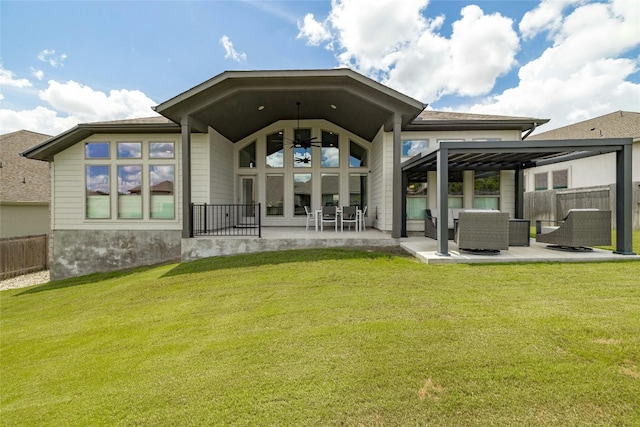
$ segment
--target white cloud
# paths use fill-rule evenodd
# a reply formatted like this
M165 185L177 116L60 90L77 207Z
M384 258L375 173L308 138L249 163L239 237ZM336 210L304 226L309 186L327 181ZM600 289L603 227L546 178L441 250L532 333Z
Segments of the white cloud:
M299 33L297 37L307 39L307 45L316 46L320 45L323 42L330 40L332 36L330 32L323 23L316 21L313 14L309 13L304 17L303 23L298 23Z
M305 37L310 45L324 43L337 46L339 66L349 67L423 101L431 102L446 94L475 96L489 93L498 77L506 73L516 64L515 55L519 47L519 41L511 20L498 14L487 15L477 6L472 5L461 9L461 18L453 23L453 32L450 39L438 34L445 20L444 15L429 19L422 15L428 5L428 0L375 1L359 0L335 0L332 4L333 8L326 21L322 23L307 15L298 35L299 39Z
M246 53L236 51L231 41L228 36L224 35L220 40L220 42L223 46L225 50L225 59L231 59L237 62L244 62L248 59Z
M45 49L39 53L37 57L40 61L50 63L48 64L55 68L59 66L63 66L63 62L68 56L65 54L56 55L56 51L52 49Z
M519 85L466 108L471 112L533 116L554 119L540 130L548 130L571 123L618 110L640 111L640 85L626 80L639 69L639 58L619 57L625 52L640 45L640 40L637 36L637 24L640 20L640 3L622 0L608 3L592 3L579 6L547 31L552 31L553 46L545 50L541 56L524 65L519 72Z
M520 31L525 39L533 38L539 33L543 31L547 31L554 35L562 26L562 13L565 8L573 4L582 3L584 0L542 0L538 6L524 15L519 25Z
M39 80L42 80L44 76L44 72L41 70L30 67L31 75Z
M62 83L51 80L47 88L39 92L40 99L47 102L49 107L39 106L30 110L15 111L6 109L0 110L0 134L22 129L25 129L53 135L60 133L80 123L147 117L157 115L150 107L157 104L142 92L135 90L110 90L109 95L73 81Z
M6 86L20 88L30 87L33 85L26 79L17 79L14 73L9 70L4 69L0 64L0 86Z

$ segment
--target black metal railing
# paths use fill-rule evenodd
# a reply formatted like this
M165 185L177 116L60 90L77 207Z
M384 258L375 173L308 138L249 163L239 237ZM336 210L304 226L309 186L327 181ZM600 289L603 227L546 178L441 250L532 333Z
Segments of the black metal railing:
M195 237L200 236L254 236L261 237L261 207L260 203L256 204L242 205L224 204L226 205L212 204L197 204L191 203L192 226L191 235Z

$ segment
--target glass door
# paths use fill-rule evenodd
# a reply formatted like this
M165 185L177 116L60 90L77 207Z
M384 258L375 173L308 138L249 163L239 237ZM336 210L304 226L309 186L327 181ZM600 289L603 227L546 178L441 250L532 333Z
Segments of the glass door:
M256 180L256 176L241 176L239 184L239 202L240 206L238 212L238 225L248 225L257 223L255 204L256 204L256 193L255 189Z

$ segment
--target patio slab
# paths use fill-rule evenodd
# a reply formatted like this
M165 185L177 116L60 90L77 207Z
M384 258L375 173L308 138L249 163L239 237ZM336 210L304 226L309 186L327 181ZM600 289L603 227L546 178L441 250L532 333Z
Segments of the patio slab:
M530 240L530 246L510 246L508 250L503 250L496 254L488 254L460 251L454 241L448 241L449 256L442 256L437 253L437 241L432 239L423 237L410 237L401 240L400 245L423 262L429 264L484 263L538 262L594 262L640 260L640 255L624 255L616 254L610 251L594 248L590 251L576 251L552 249L545 243L537 243L534 238Z

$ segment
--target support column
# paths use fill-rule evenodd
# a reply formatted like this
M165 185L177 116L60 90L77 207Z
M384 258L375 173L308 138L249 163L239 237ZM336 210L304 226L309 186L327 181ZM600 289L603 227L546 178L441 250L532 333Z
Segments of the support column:
M401 157L402 151L401 128L401 116L397 112L394 116L393 135L393 157L392 200L392 232L391 234L393 238L398 238L402 237L402 211L403 195L401 190L402 182Z
M437 210L438 214L437 225L437 254L443 256L449 256L448 249L448 149L441 146L437 153Z
M401 227L401 237L407 237L407 220L406 203L407 197L408 177L407 173L402 172L402 189L401 191L403 203L401 205L401 216L402 220Z
M524 173L523 169L516 169L515 172L515 218L524 219Z
M616 152L616 248L615 253L626 255L635 255L632 249L632 199L633 195L632 188L632 144L623 144L622 150Z
M182 232L182 237L187 238L191 237L191 225L192 221L191 208L191 125L189 117L187 116L182 118L181 125L181 150L182 160L181 164L182 180L182 219L183 223Z

